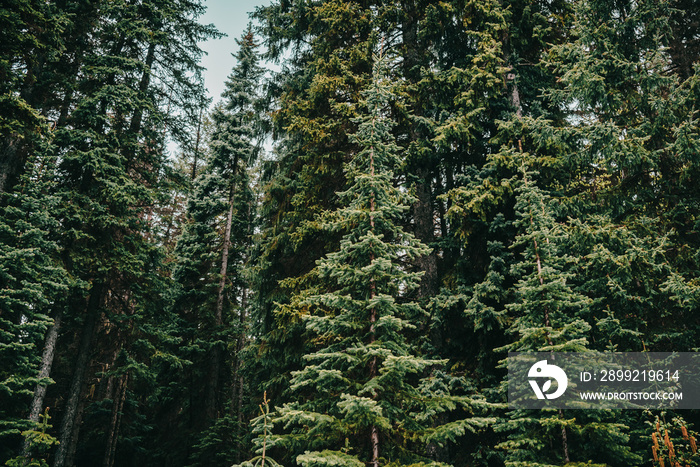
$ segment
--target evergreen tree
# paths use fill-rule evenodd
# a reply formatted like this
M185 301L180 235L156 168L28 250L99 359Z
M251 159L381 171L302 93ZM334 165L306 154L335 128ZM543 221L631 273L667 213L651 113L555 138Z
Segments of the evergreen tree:
M663 351L696 349L699 331L700 239L697 234L700 71L698 0L526 0L276 1L256 11L268 58L282 62L282 70L268 84L277 157L257 163L265 121L256 44L248 27L221 103L206 117L197 41L217 34L194 20L203 10L202 1L67 1L11 0L0 6L0 465L228 465L256 455L248 465L400 464L435 461L460 465L604 465L617 467L695 459L695 415L630 411L506 411L482 401L504 402L504 351ZM179 142L184 156L174 162L165 153L167 139ZM380 38L393 61L372 58ZM253 416L253 446L247 445L242 427ZM268 390L259 414L248 396ZM266 185L259 214L252 184ZM270 412L267 394L282 408ZM45 406L58 423L50 427Z
M677 79L666 71L669 61L663 45L669 40L669 9L655 2L581 2L575 3L571 41L553 46L546 62L561 77L559 85L544 89L546 99L562 109L575 109L568 121L558 122L526 115L506 126L515 141L534 152L550 155L549 159L540 157L544 183L559 192L558 216L576 218L561 224L560 254L578 260L566 282L571 292L588 297L588 306L570 315L586 322L588 346L602 350L644 350L665 341L664 351L684 349L684 338L694 328L669 292L676 289L680 296L690 297L694 286L685 280L672 259L674 247L665 217L678 198L674 194L679 180L666 151L677 144L662 127L676 127L686 110L675 113L685 100L675 93ZM511 441L502 444L509 449L510 462L529 461L549 464L568 461L569 456L547 458L534 447L535 440L547 445L554 438L567 439L571 460L604 462L614 465L635 465L641 463L642 446L632 434L641 423L639 414L625 412L615 417L587 412L576 416L559 416L541 425L554 429L549 433L535 434L542 417L527 414L513 415L509 425L522 433L521 444ZM664 330L655 326L663 314L685 320L681 334L671 318L664 319ZM540 298L533 296L510 310L527 309ZM597 447L596 439L614 440L615 449ZM567 177L557 173L563 169L571 174ZM540 302L540 314L547 304ZM577 342L567 339L566 346Z
M658 2L607 2L583 1L576 4L572 40L552 48L545 61L560 78L560 85L546 90L547 98L561 108L575 108L575 114L563 126L544 119L524 119L522 132L533 141L555 147L560 155L556 165L571 175L568 179L559 175L556 186L561 193L561 215L575 219L570 224L570 254L582 259L581 290L595 302L587 319L592 328L591 342L601 349L635 350L690 348L674 329L684 329L683 336L694 335L695 323L679 305L679 296L693 296L695 272L694 259L682 252L693 249L689 226L694 222L686 217L695 203L694 189L684 184L693 178L693 163L686 164L689 150L698 141L697 132L687 127L696 119L687 99L695 92L697 77L693 75L681 83L673 68L668 44L675 41L672 17L676 14ZM662 319L658 310L664 310L670 318Z
M25 451L21 456L10 460L4 464L10 467L48 467L46 460L49 449L58 441L46 431L52 426L48 424L50 417L47 409L40 416L41 420L37 427L22 432L22 436L27 440Z
M60 220L60 230L56 232L62 263L73 281L69 294L52 304L53 315L61 319L62 327L51 376L58 384L49 388L44 405L55 406L60 443L53 459L55 466L78 462L114 464L119 445L126 460L137 451L137 439L147 431L138 399L145 399L151 391L154 377L148 366L168 357L164 350L170 339L169 317L163 314L165 283L162 271L163 254L152 233L151 222L167 167L162 116L167 107L165 87L171 75L196 82L199 69L188 66L193 61L173 63L158 59L177 43L177 51L190 54L195 62L201 53L195 42L212 34L212 28L196 24L192 18L202 11L198 4L107 2L91 5L67 1L65 9L74 13L69 38L79 45L64 57L75 74L62 83L63 100L52 111L59 116L49 154L54 155L57 166L48 168L55 182L50 191L59 201L54 215ZM191 83L186 92L201 91L201 87ZM180 88L172 86L175 97Z
M26 166L32 158L34 150L39 150L48 130L46 119L56 109L52 107L58 97L55 88L60 75L59 64L65 53L65 45L63 37L69 19L66 11L54 4L33 0L19 0L4 3L0 8L0 115L0 192L10 192L30 168Z
M44 393L51 381L48 377L47 354L41 355L47 329L57 329L61 323L53 320L57 315L54 305L66 292L69 280L61 263L55 233L61 226L54 214L59 207L59 199L51 194L53 170L56 160L50 155L55 124L56 100L61 96L56 84L61 74L58 64L65 53L65 39L68 16L62 8L47 2L17 1L0 5L0 149L0 368L0 464L19 453L23 434L38 428Z
M557 222L557 214L561 209L560 204L537 186L537 173L523 170L516 193L516 218L514 225L519 232L510 248L518 252L508 274L514 282L513 289L507 292L505 310L497 311L499 318L509 325L509 332L514 335L513 341L500 350L524 352L551 352L554 359L557 352L585 352L589 350L592 325L591 309L596 302L580 292L581 278L577 275L577 259L570 254L569 226L564 222ZM642 458L630 450L630 427L610 412L599 413L592 411L575 412L556 410L515 410L505 413L495 430L508 435L497 447L505 451L505 465L527 465L540 466L567 465L571 462L592 463L596 465L638 465ZM521 160L532 160L531 155L510 152L511 157Z
M410 195L394 185L394 170L398 164L398 148L393 141L388 105L393 96L386 78L386 57L376 60L371 86L363 93L362 108L366 108L366 114L358 118L358 132L350 139L359 146L345 169L349 188L339 193L342 207L319 216L323 228L344 233L338 250L319 260L314 285L293 297L291 304L282 306L281 313L290 313L295 308L302 310L312 352L305 356L306 366L293 374L291 388L298 400L281 407L274 423L292 431L272 438L271 446L298 454L295 461L301 465L378 465L391 459L396 462L426 460L423 441L434 439L441 443L470 426L484 422L475 418L444 429L433 429L434 416L454 406L456 400L440 390L440 377L431 369L441 362L422 358L410 341L413 329L424 313L419 304L410 298L410 292L418 287L421 273L407 270L407 265L418 256L428 254L428 249L398 223L412 201Z
M304 353L303 325L299 314L276 314L277 304L289 302L291 295L306 287L307 275L315 266L315 261L338 245L339 235L319 228L316 215L337 206L335 192L344 187L343 163L350 146L347 135L357 129L352 119L358 115L354 109L371 67L371 49L376 42L373 7L380 10L387 8L382 2L333 2L275 2L256 11L259 27L268 48L267 58L284 61L284 67L269 86L271 104L278 106L273 115L273 135L278 142L276 159L265 163L262 180L265 186L261 209L261 235L255 250L253 271L254 307L257 339L251 352L260 360L252 369L258 393L266 391L272 400L281 402L289 386L290 372L301 367L301 357ZM285 60L285 49L294 52Z
M508 350L519 352L583 352L587 350L587 336L590 326L583 318L587 313L588 298L572 290L569 284L573 275L569 272L573 259L563 251L563 238L566 234L551 213L552 207L551 200L546 197L531 178L533 174L523 171L522 186L516 190L516 226L521 232L515 239L512 248L522 249L520 260L512 266L510 273L519 279L515 286L513 301L507 307L510 315L514 317L512 331L517 334L515 341L507 346Z
M275 467L281 465L267 454L269 440L273 427L271 420L272 417L270 413L269 401L264 393L263 401L259 406L260 414L251 420L251 430L253 434L258 436L254 441L257 455L249 460L235 466L236 467L262 467L266 462Z
M44 366L46 358L42 358L42 351L46 330L53 326L59 326L52 319L54 304L64 296L68 288L69 280L59 260L58 245L50 232L58 229L59 224L52 214L57 208L58 198L47 193L52 183L41 172L42 165L51 163L45 158L35 158L31 165L34 170L24 178L18 191L12 195L3 195L0 210L0 315L0 414L2 421L0 428L0 462L15 456L21 445L20 433L37 428L42 406L32 407L37 412L28 418L34 390L45 391L45 387L51 382L47 372L40 372L40 366Z
M180 417L184 429L194 430L201 438L191 453L191 465L206 465L218 458L225 458L229 463L235 461L233 452L240 451L240 428L244 390L241 366L241 352L244 345L249 291L243 271L250 251L254 223L255 209L249 173L256 160L262 138L260 132L259 95L263 71L258 63L257 46L250 26L238 42L237 63L227 81L222 103L215 108L211 116L213 124L206 164L195 182L195 190L188 202L187 221L175 252L177 260L173 276L179 285L175 306L182 320L181 336L186 345L182 357L190 361L186 384L196 380L207 383L184 389L186 394L178 395L190 401Z

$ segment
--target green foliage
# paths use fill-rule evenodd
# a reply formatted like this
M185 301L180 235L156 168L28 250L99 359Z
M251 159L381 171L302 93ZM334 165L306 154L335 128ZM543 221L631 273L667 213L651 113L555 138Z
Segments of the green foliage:
M265 392L262 403L259 406L260 415L251 420L251 432L255 437L253 441L255 448L255 453L258 455L243 463L234 465L233 467L260 467L267 463L274 467L281 465L270 457L267 453L273 427L272 418L270 414L269 401Z
M52 211L57 208L58 199L45 193L50 184L45 179L25 177L23 191L12 196L3 194L0 209L0 325L0 417L3 421L0 425L0 451L3 458L7 458L18 445L20 432L32 426L27 419L29 405L36 383L48 384L52 381L39 381L37 376L45 332L52 324L52 305L63 297L67 291L70 282L65 270L59 261L58 246L50 232L56 230L59 224Z
M26 453L13 459L8 460L5 465L9 467L48 467L46 460L48 452L53 445L58 444L57 439L46 432L52 427L48 423L50 417L47 409L40 416L40 421L35 429L26 430L21 433L25 440L25 449Z
M299 465L306 467L330 467L334 466L351 467L359 467L365 465L365 463L358 460L355 456L351 456L342 452L325 450L320 452L307 452L304 454L298 456L296 460Z
M393 184L393 170L398 165L397 149L390 132L393 122L384 114L393 95L385 74L386 57L376 60L372 83L360 103L367 113L357 118L358 130L351 138L359 147L346 167L349 188L338 193L341 207L318 216L322 228L343 233L339 248L318 261L316 283L293 297L288 309L301 311L313 351L304 356L306 367L292 373L291 388L297 400L280 407L274 423L289 433L273 437L273 446L289 454L304 451L295 461L304 465L347 465L378 460L370 447L377 442L381 458L421 459L420 441L430 439L440 443L455 436L448 429L427 431L435 424L437 415L460 406L470 406L471 400L449 396L448 390L437 394L428 382L436 383L441 376L433 369L444 362L421 357L408 339L425 315L419 304L407 297L418 285L421 274L406 269L403 264L430 251L397 223L412 197ZM417 452L411 454L413 443Z
M250 26L238 42L240 49L236 55L237 63L227 81L222 100L213 110L204 167L199 172L188 200L186 218L174 252L175 258L173 277L176 282L173 310L178 314L177 334L182 343L178 351L179 357L190 362L183 373L174 373L168 397L185 408L177 417L177 423L194 438L189 457L189 465L229 464L241 456L242 436L240 422L244 408L241 352L245 338L248 308L248 287L245 269L250 251L255 221L254 196L251 187L251 175L258 154L264 120L258 113L261 100L259 96L263 72L258 63L257 45ZM197 386L190 385L193 380L208 382ZM176 442L181 445L192 441L181 439Z
M205 10L201 1L66 1L10 0L0 10L0 463L31 465L225 465L321 465L628 466L695 461L694 414L576 411L505 411L505 351L697 351L700 284L699 208L700 92L697 0L528 0L274 1L252 14L259 22L245 31L221 101L207 116L198 42L220 35L195 19ZM61 422L56 428L27 418L31 402L50 409ZM257 41L281 67L264 85ZM42 351L48 329L61 318L55 357ZM272 129L274 151L262 158L264 136ZM164 148L177 141L184 155L175 161ZM248 395L268 390L259 411ZM38 369L53 364L49 378L38 378ZM24 437L30 455L18 457ZM280 405L271 411L267 393Z

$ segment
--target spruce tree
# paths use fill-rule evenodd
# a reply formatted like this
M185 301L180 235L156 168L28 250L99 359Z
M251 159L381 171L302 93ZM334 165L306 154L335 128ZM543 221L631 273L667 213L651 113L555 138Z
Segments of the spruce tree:
M392 139L389 103L394 97L386 76L387 57L380 57L375 63L372 82L359 103L365 114L357 118L358 130L350 139L358 145L345 169L349 187L338 194L342 206L318 217L322 228L343 233L339 248L318 261L314 281L310 287L294 296L290 305L280 305L280 313L302 312L312 351L304 357L305 367L294 374L290 385L297 401L283 405L274 421L277 427L285 427L289 434L274 436L270 446L297 455L295 461L301 465L378 465L385 462L411 462L427 460L424 442L430 438L442 443L471 424L478 425L484 421L475 419L444 429L433 429L434 416L454 406L456 400L444 393L438 398L433 391L440 386L433 368L442 362L421 357L410 336L425 312L410 294L418 287L421 273L407 269L412 260L429 250L399 224L413 197L395 184L394 171L399 163L398 148Z
M172 357L165 349L171 342L170 316L164 313L166 282L163 272L163 252L152 230L155 207L161 200L168 163L164 148L167 96L173 96L173 109L189 94L203 90L197 83L199 68L191 66L201 54L196 41L212 35L212 28L196 24L193 18L203 9L196 1L178 4L155 2L109 2L92 5L69 3L60 6L75 12L69 36L78 45L65 59L75 73L62 84L63 101L52 111L59 116L49 152L57 163L49 168L55 182L50 191L59 201L54 214L62 226L56 233L61 261L73 281L66 296L52 304L54 315L61 318L62 327L51 376L59 384L49 387L45 404L58 408L54 413L60 443L53 457L54 464L89 463L115 464L119 451L124 458L134 455L147 429L142 412L156 378L151 368ZM163 59L169 53L189 54L192 60L173 63ZM185 90L176 83L167 90L173 76L191 83ZM85 35L90 37L89 46L84 43Z
M47 386L52 382L47 371L40 371L47 361L41 356L47 329L57 326L54 304L66 295L70 281L60 261L59 250L55 237L50 233L59 229L59 223L53 214L57 208L58 198L49 193L51 182L41 171L42 164L50 165L50 160L45 157L35 157L30 163L32 170L30 174L25 175L15 187L19 189L12 195L3 194L0 200L0 287L0 416L0 463L16 455L21 447L22 432L34 430L39 426L39 416L44 407L37 405L35 414L30 415L30 407L35 391L45 391Z
M259 96L263 70L259 65L257 46L250 25L238 42L237 62L226 83L222 102L211 112L212 126L205 165L197 177L194 190L188 202L187 219L175 251L177 261L173 275L178 284L175 306L182 322L180 334L185 344L181 356L192 362L187 371L188 379L184 394L176 395L194 403L187 403L187 411L178 417L184 429L193 430L200 438L191 451L191 465L204 465L218 458L225 458L229 463L235 460L233 452L240 451L240 425L242 417L244 391L241 364L247 320L248 288L244 270L250 251L255 215L254 197L251 188L250 172L260 149L260 135ZM193 380L205 383L192 385Z
M556 119L556 113L515 117L502 126L514 146L522 146L541 172L537 181L559 200L547 204L558 218L555 231L559 231L558 256L577 260L560 270L570 294L587 297L588 305L567 315L582 321L590 330L578 334L587 341L586 348L606 350L683 349L696 324L678 306L678 296L690 297L693 286L677 268L674 241L665 219L677 203L678 171L667 150L678 143L673 134L659 129L677 126L688 114L677 92L677 78L669 73L665 46L670 36L668 5L651 2L609 2L583 1L573 4L572 31L567 41L553 46L543 62L560 78L557 84L544 89L544 100L561 109L569 109L572 115L564 121ZM501 445L508 449L509 462L563 463L567 460L603 462L615 465L638 465L642 448L634 435L640 424L641 414L629 411L614 414L564 412L541 425L542 415L533 413L511 414L508 426L521 434ZM525 300L507 308L517 313L510 319L523 320L519 313L538 302L542 314L546 295L521 296L522 279L513 290ZM534 444L549 445L556 438L561 445L560 458L543 456ZM684 319L683 332L672 331L675 319ZM536 430L536 426L561 427L548 432ZM570 456L566 456L562 435L566 434ZM613 440L601 450L600 439ZM543 334L535 327L530 330L533 337ZM503 162L518 159L502 157L506 152L499 156ZM512 272L520 274L523 270L516 265ZM566 339L567 347L577 341ZM657 327L662 319L665 328Z

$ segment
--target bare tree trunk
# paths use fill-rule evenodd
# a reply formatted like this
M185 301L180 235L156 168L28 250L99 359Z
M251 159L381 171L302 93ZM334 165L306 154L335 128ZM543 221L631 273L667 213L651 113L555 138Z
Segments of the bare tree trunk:
M55 354L55 350L57 339L61 324L61 316L60 314L54 319L54 323L49 329L45 341L40 370L38 376L39 379L49 378ZM36 386L32 402L29 416L29 420L33 422L38 422L40 413L42 412L42 408L47 386L40 381Z
M372 455L372 459L371 463L372 467L379 467L379 436L377 428L374 424L371 428L371 437Z
M156 46L155 43L150 43L145 60L145 68L139 84L139 89L140 93L145 93L147 90L150 83L151 69L155 59L155 50ZM140 132L143 118L143 108L138 106L130 123L129 132L133 134Z
M220 272L220 280L217 298L216 315L216 325L222 325L222 319L224 296L225 286L227 277L228 261L230 245L231 230L234 205L234 185L232 184L230 189L229 198L229 209L227 215L224 237L224 242L222 252L222 260Z
M229 209L227 214L222 253L222 259L220 273L220 279L218 291L215 318L215 325L216 329L220 329L223 324L223 313L224 295L227 276L232 221L234 206L235 183L231 183L229 198ZM221 349L216 345L212 350L210 367L209 386L207 393L207 401L206 406L207 414L210 419L217 418L218 398L217 396L219 383L221 362ZM234 162L233 176L235 176L237 163L237 156Z
M561 428L562 440L562 444L564 455L564 459L567 464L571 461L570 460L568 445L568 438L566 428L563 424ZM562 409L559 409L559 416L562 420L564 417Z
M82 388L81 395L73 428L70 439L70 443L67 450L67 455L65 465L70 466L75 466L75 453L76 453L79 440L80 431L82 423L82 418L84 411L85 404L86 388Z
M61 323L61 313L54 319L54 323L49 329L45 341L38 378L41 380L48 378L50 374L55 354L55 349L58 335ZM47 385L40 381L36 385L29 415L29 420L35 423L39 421L39 416L42 411ZM25 438L21 455L28 456L28 443Z
M126 397L128 381L128 374L120 376L118 387L113 400L111 421L103 463L103 467L111 467L114 465L119 429L121 421L123 407Z
M74 431L76 423L81 417L82 408L80 402L83 385L91 351L93 337L97 325L102 292L102 287L96 286L93 290L88 303L87 312L87 318L83 330L72 381L69 391L69 396L65 406L59 439L60 443L55 457L53 467L64 467L68 458L72 456L73 449L69 449L72 444Z

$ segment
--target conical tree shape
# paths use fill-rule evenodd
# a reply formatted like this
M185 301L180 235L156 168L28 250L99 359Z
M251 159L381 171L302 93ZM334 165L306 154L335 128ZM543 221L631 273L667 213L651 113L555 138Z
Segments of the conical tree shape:
M241 407L240 398L242 394L240 371L246 313L247 286L243 271L251 245L255 214L249 171L255 161L259 148L261 117L257 114L262 74L252 29L250 25L238 43L237 62L227 80L222 102L217 105L211 115L212 125L205 165L196 179L194 190L188 202L187 220L175 251L177 259L173 275L178 284L175 307L181 318L180 333L186 346L182 348L182 356L193 363L177 386L183 393L175 395L187 405L187 411L177 417L184 429L197 433L190 457L191 465L206 465L211 462L232 462L240 440L236 439ZM201 386L190 381L202 381Z
M427 437L435 414L454 406L456 399L435 397L423 375L441 362L422 358L410 338L414 325L425 314L420 305L408 297L418 286L421 274L405 269L411 261L429 250L399 224L411 201L411 196L395 185L393 173L399 162L398 149L391 134L393 123L388 116L388 104L394 97L385 74L387 57L380 57L374 66L372 84L363 94L361 105L367 112L357 119L359 131L351 138L359 147L346 167L349 189L338 193L342 207L320 216L323 228L344 233L338 250L318 261L316 283L294 297L291 304L282 306L279 313L299 310L303 313L312 352L305 356L306 365L303 370L293 373L291 388L298 402L284 405L275 421L275 425L293 426L292 434L273 437L273 446L287 448L286 455L297 453L296 462L302 465L378 465L390 459L401 462L428 460L420 440ZM432 434L441 441L453 434Z
M572 271L576 262L567 252L568 233L564 224L555 221L556 202L536 185L536 174L522 169L521 185L516 191L516 227L521 231L511 247L517 251L519 260L511 268L510 274L519 279L514 287L513 301L507 306L507 314L511 322L510 332L514 334L514 341L505 347L510 351L529 352L551 352L556 359L556 352L584 352L588 350L591 326L587 321L592 300L577 290ZM573 461L593 462L620 461L633 465L641 459L630 452L625 427L606 414L552 410L513 410L497 428L509 433L509 439L498 446L506 451L506 466L539 466L564 465ZM601 438L615 443L604 443L595 448Z

